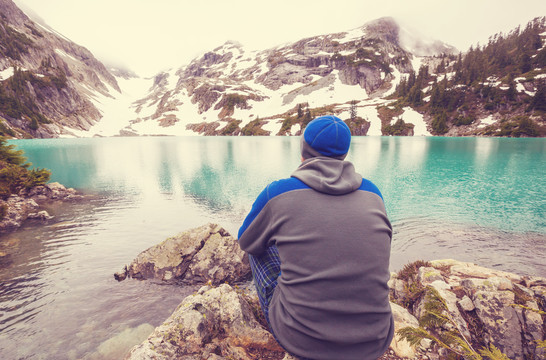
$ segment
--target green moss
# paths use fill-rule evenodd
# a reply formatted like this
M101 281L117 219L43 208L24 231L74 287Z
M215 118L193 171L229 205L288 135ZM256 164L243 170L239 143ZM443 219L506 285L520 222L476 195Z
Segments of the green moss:
M424 276L425 278L429 278L438 274L438 272L434 271L429 271L425 273Z

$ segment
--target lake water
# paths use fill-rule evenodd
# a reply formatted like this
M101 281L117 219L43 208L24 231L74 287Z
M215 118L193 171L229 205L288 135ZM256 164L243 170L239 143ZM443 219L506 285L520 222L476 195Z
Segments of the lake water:
M143 339L172 312L184 296L194 290L130 280L117 283L112 276L140 252L174 234L210 222L219 223L235 235L256 196L270 181L289 176L299 163L299 139L287 137L141 137L121 138L22 140L13 141L35 166L52 170L52 180L94 195L87 201L52 206L49 210L55 218L46 223L29 222L21 229L0 239L12 252L9 263L0 268L0 353L2 359L120 359L130 347ZM363 176L373 181L381 190L394 228L391 268L397 270L407 263L419 259L453 258L520 274L546 276L546 140L540 139L354 137L348 158Z

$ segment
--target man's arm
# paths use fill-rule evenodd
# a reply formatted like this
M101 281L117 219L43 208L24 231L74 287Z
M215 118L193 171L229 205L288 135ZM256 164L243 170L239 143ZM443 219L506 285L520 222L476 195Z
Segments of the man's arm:
M263 253L268 246L270 230L269 227L269 221L263 221L269 218L266 206L269 200L269 189L270 185L268 185L258 196L238 232L238 241L241 248L243 250L254 255L259 255Z

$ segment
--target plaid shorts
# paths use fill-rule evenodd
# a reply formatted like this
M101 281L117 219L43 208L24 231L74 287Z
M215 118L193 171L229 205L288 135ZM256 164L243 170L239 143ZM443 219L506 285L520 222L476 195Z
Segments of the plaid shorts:
M279 277L281 270L281 264L277 246L271 246L260 256L249 255L249 260L261 308L269 325L269 307L275 288L277 285L277 278Z
M269 307L275 288L277 285L277 279L281 273L281 263L279 254L276 246L271 246L260 256L254 256L249 254L249 260L252 271L253 277L261 307L272 334L275 339L281 345L271 327L269 319ZM299 360L313 360L310 359L299 357L292 355Z

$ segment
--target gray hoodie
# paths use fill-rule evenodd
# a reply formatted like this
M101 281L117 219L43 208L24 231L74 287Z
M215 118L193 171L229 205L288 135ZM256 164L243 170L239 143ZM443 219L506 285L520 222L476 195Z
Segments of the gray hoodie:
M269 309L269 320L274 334L284 348L295 355L312 359L376 359L386 351L392 339L394 330L388 290L390 246L392 231L380 192L375 185L358 174L350 162L328 157L313 157L304 161L290 178L271 183L258 197L239 232L240 248L258 257L268 246L276 245L281 259L281 272Z

